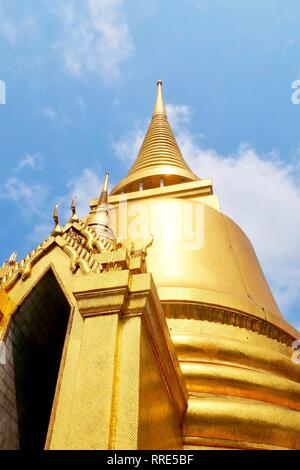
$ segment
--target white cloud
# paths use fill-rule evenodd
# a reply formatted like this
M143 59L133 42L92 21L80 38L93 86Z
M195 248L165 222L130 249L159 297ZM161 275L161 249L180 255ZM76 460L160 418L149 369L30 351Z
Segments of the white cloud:
M44 156L39 153L35 153L37 154L25 154L25 156L20 160L15 169L16 173L17 172L25 168L29 168L33 170L39 170L42 168L44 160Z
M119 76L121 64L125 61L130 58L134 50L133 42L130 33L126 18L122 10L123 0L91 0L76 3L70 0L58 5L56 12L61 18L63 25L63 37L53 46L62 52L65 67L72 75L79 76L87 72L95 73L99 75L107 82L115 79Z
M68 183L69 192L68 192L67 196L63 198L65 207L66 207L65 211L66 217L70 217L70 211L69 207L71 204L72 197L76 195L77 203L77 213L79 217L86 215L89 211L90 206L89 205L90 200L100 194L100 191L102 186L102 182L97 172L90 169L86 168L79 177L75 178Z
M0 184L0 199L10 201L16 204L19 213L28 220L38 215L38 221L41 222L45 217L45 206L49 192L49 187L41 182L35 182L26 180L21 175L24 169L29 169L35 171L39 170L42 168L44 160L44 156L39 153L31 154L27 153L19 161L16 166L12 169L10 173ZM28 238L31 239L33 235L31 232ZM35 233L35 226L33 229Z
M40 243L50 235L52 231L54 226L53 222L44 222L46 223L42 223L35 225L34 224L33 231L29 234L28 239L29 241L35 244L39 244Z
M168 103L167 105L166 103L166 112L167 110L168 119L172 126L173 131L179 131L182 126L186 126L190 122L192 115L192 110L189 106L185 105L177 105Z
M52 106L46 106L42 107L42 112L45 118L53 120L56 116L56 112Z
M75 100L75 104L82 110L85 110L86 108L86 103L84 99L80 96Z
M135 159L142 144L145 134L146 129L140 127L137 124L130 132L125 135L119 140L112 144L112 148L115 154L123 163L126 168L130 167L130 166Z
M0 35L5 39L12 44L14 44L15 43L18 31L17 26L10 18L8 18L4 12L3 8L0 5Z
M71 121L71 117L67 116L63 108L54 108L53 106L49 105L40 105L39 107L39 111L43 116L46 119L52 122L57 126L60 127L64 127L70 125ZM83 104L82 102L81 105Z
M15 45L16 41L20 38L26 36L26 40L29 37L36 37L38 33L38 25L36 19L33 15L28 15L22 16L18 19L7 14L6 10L4 9L3 4L0 4L0 36L1 36L12 45Z
M40 214L44 205L45 201L48 191L47 187L39 183L35 183L29 184L21 178L12 176L7 178L3 185L1 192L1 198L10 200L17 203L22 213L26 215L35 215Z
M170 122L175 132L178 143L186 160L197 174L203 178L212 177L215 191L220 197L223 212L239 224L252 241L275 296L283 311L291 311L300 306L300 186L299 164L285 164L275 152L265 155L261 155L248 145L242 143L235 154L227 156L219 154L212 149L203 148L200 138L191 132L189 122L192 114L190 108L184 105L168 105L167 108ZM115 154L122 160L136 155L136 150L130 151L144 135L145 129L136 128L114 145Z

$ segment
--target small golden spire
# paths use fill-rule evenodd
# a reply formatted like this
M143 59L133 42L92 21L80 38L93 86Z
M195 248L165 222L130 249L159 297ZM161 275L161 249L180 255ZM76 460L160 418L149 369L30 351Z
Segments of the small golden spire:
M110 173L106 172L104 181L101 193L98 201L98 205L105 204L109 203L108 202L108 186L109 174Z
M58 209L58 205L55 205L53 213L53 218L55 225L54 230L53 228L52 235L55 236L60 235L62 233L62 229L60 225L59 224Z
M76 198L77 197L73 196L71 204L71 208L72 214L69 220L69 224L70 223L78 222L79 220L79 219L76 212Z
M153 116L159 114L161 114L167 117L167 115L164 101L162 93L162 84L163 84L162 80L158 80L157 83L157 92L154 109L153 114Z
M97 207L91 212L86 221L86 225L93 227L100 236L111 240L115 240L115 236L113 232L109 226L110 225L109 212L112 208L108 203L108 187L109 173L106 173L101 193L100 194L98 202Z
M14 252L10 255L8 262L8 263L10 266L14 266L16 263L17 254L18 253Z

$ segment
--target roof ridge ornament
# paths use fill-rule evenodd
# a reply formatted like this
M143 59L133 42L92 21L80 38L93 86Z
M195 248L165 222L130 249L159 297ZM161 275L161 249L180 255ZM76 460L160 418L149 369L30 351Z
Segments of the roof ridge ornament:
M54 237L62 234L62 229L59 223L58 210L58 204L56 204L54 208L53 214L53 218L55 225L54 230L53 228L52 234Z
M101 192L98 201L96 208L91 211L86 221L86 225L94 230L99 236L109 240L115 242L116 237L113 231L110 227L110 222L109 211L114 208L108 204L108 188L109 174L110 173L106 172Z
M16 252L13 252L10 256L8 260L9 267L10 266L15 266L16 262L17 254Z
M105 177L103 185L102 190L99 197L98 203L99 207L101 204L108 204L108 188L109 174L107 171L105 174Z
M79 218L76 212L76 204L77 200L75 194L72 199L71 206L72 215L71 216L69 220L69 223L79 222Z

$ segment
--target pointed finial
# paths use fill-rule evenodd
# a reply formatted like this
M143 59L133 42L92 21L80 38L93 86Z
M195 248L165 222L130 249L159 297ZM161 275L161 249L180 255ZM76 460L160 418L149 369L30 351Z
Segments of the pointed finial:
M16 263L17 254L18 253L14 252L10 255L8 262L8 263L10 266L14 266Z
M58 205L55 205L53 213L53 219L56 225L59 223L58 214Z
M108 186L109 174L110 173L106 172L104 181L101 193L98 201L98 205L107 204L108 202Z
M59 225L58 210L58 205L55 205L53 213L53 218L55 225L54 230L53 228L52 235L55 236L60 235L62 232L61 226Z
M153 116L157 114L161 114L167 117L165 105L162 93L162 80L158 80L157 83L157 94L154 108L153 115Z
M157 93L152 118L140 149L136 159L125 178L113 188L110 194L113 195L150 189L165 186L195 181L199 179L191 170L183 157L167 118L166 109L162 94L162 80L157 80Z
M71 204L71 208L72 214L69 220L69 224L70 223L78 222L79 220L79 219L76 212L76 198L77 197L73 196Z
M106 173L101 193L98 202L97 206L90 212L90 214L86 220L86 225L93 227L98 234L99 235L104 238L107 238L111 240L115 240L115 236L110 226L110 221L109 212L112 208L108 203L108 185L109 173Z

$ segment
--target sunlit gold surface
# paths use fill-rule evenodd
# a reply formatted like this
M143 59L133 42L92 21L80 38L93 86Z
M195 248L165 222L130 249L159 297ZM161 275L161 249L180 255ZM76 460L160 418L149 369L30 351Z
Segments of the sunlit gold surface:
M83 282L78 278L74 287L80 313L84 319L80 336L77 340L80 344L80 350L74 341L72 330L63 374L51 432L48 437L48 448L53 449L99 449L182 448L181 428L186 406L186 392L174 350L153 283L149 274L131 275L129 271L125 270L118 273L102 273L100 289L98 275L89 275ZM162 416L164 416L164 434L159 433ZM68 428L62 433L66 416L68 420ZM78 312L74 312L77 320L73 327L77 330ZM64 397L71 394L72 400L66 402ZM149 416L149 402L153 405ZM75 360L77 367L72 366Z
M129 194L127 202L127 237L133 225L144 218L147 230L153 234L155 241L147 259L147 265L154 277L163 304L190 396L190 403L185 422L184 439L187 448L234 448L247 449L300 448L298 423L300 419L300 368L290 360L292 353L291 344L294 338L299 338L299 333L283 319L266 281L250 241L238 226L207 201L200 188L189 191L187 187L197 185L193 182L168 188L173 198L168 198L167 188L158 188ZM203 201L204 221L203 247L190 251L183 236L181 211L188 202L194 208ZM180 223L181 235L174 240L160 232L159 227L166 227L170 234L174 232ZM110 202L116 206L116 225L118 228L118 196L111 196ZM142 203L143 209L139 212L137 203ZM142 239L135 244L143 243Z
M192 200L177 198L161 198L143 199L141 191L139 200L128 201L127 210L127 229L129 233L136 226L137 237L144 229L149 233L153 234L155 241L152 248L149 252L147 263L148 268L153 274L162 301L181 301L206 303L230 308L248 313L258 317L270 320L276 317L279 321L281 315L265 279L254 251L248 239L241 229L227 217L206 204L200 204ZM197 208L203 211L203 245L195 249L185 240L183 224L184 211L188 208L191 212L191 226L196 226ZM143 244L145 240L141 238L136 240L136 245ZM171 235L178 230L178 236L173 241ZM117 205L116 216L116 228L119 224ZM142 203L142 210L138 203Z
M266 406L266 404L257 400L245 400L231 396L226 396L213 394L195 397L191 396L189 403L189 409L186 417L184 433L189 437L185 442L192 443L191 438L195 438L194 443L197 443L197 436L204 436L206 440L222 439L224 447L224 442L229 441L233 448L247 448L251 442L251 448L257 448L257 444L279 448L296 449L300 449L300 429L299 412L291 409L273 405ZM242 444L245 442L249 443L247 447Z

